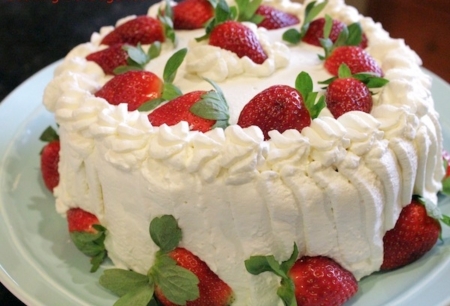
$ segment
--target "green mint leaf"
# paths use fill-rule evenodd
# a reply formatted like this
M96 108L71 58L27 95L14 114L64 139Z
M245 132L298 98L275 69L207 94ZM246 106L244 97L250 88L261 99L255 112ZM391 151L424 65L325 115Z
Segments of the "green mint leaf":
M100 277L99 281L100 285L120 297L125 295L133 290L144 286L153 287L148 276L133 271L121 269L106 269Z
M96 272L99 268L102 262L106 259L107 255L107 254L106 250L102 250L104 251L101 251L96 255L91 258L91 267L90 272L92 273Z
M295 82L295 87L301 94L304 100L306 100L307 96L313 91L313 83L312 79L308 73L303 71L301 73L297 75Z
M280 297L283 302L285 306L297 306L297 304L295 296L295 286L293 282L290 278L286 278L288 279L282 279L281 281L281 285L278 289L276 294Z
M152 286L145 285L135 288L128 292L119 299L113 306L131 306L129 305L138 306L146 306L150 303L153 298L154 291L154 287Z
M155 41L154 43L150 45L147 55L150 59L153 59L159 56L161 52L161 46L162 46L160 42L159 41Z
M50 142L59 140L59 136L55 129L53 127L49 126L44 130L39 139L44 142Z
M169 59L166 64L164 69L163 76L164 82L171 83L173 82L176 76L177 71L184 59L187 53L187 49L183 48L174 53Z
M179 305L185 305L186 301L193 301L199 297L199 290L198 286L199 280L195 274L184 268L175 264L175 262L168 255L160 254L155 265L151 268L150 272L156 284L161 290L165 297L172 302Z
M161 98L157 98L143 103L138 109L138 111L143 112L150 111L154 109L161 104L166 101L165 99Z
M324 33L323 36L324 34L323 38L329 38L332 28L333 24L333 20L329 15L325 15L325 21L323 33Z
M283 40L292 44L296 44L299 43L302 37L300 32L298 30L294 29L288 29L283 33L282 38Z
M345 78L352 77L352 74L350 68L344 63L340 65L338 71L338 77L341 78Z
M360 45L360 44L362 40L362 33L363 33L361 25L358 22L350 24L347 28L348 28L348 37L346 41L346 45L351 45L356 46Z
M281 263L281 269L287 273L292 267L295 263L298 257L299 253L296 243L294 243L293 247L293 251L289 259Z
M152 239L155 244L158 245L162 252L166 253L171 251L176 248L181 240L182 236L181 230L178 226L176 219L171 215L164 215L161 217L157 217L152 220L150 224L149 232Z
M180 89L178 87L171 83L164 83L163 85L163 89L161 97L164 101L169 101L178 97L182 95L182 93Z
M245 266L248 272L254 275L258 275L264 272L272 272L279 276L283 278L287 278L286 272L282 270L280 265L275 259L273 255L266 256L262 256L256 255L258 256L252 256L245 261Z

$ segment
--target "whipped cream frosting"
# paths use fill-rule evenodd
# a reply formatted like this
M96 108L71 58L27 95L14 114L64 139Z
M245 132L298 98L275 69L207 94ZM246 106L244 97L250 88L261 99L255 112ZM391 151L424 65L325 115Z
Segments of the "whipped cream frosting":
M441 129L430 92L431 79L420 70L420 59L402 40L394 39L378 24L338 0L331 0L322 13L348 23L359 21L369 39L368 51L381 66L389 83L375 94L373 111L369 114L357 111L347 113L335 120L327 108L302 131L269 132L271 139L265 142L259 127L242 128L236 125L240 111L253 96L271 85L293 85L298 72L307 71L315 82L330 78L317 56L322 50L304 43L294 46L285 44L280 37L286 29L269 31L253 28L260 38L269 57L267 64L255 65L247 59L239 59L229 52L194 40L204 30L178 31L178 48L189 47L189 52L174 82L183 92L212 89L203 77L217 80L230 106L230 126L225 129L216 129L203 133L190 130L186 121L173 126L152 127L145 112L128 111L125 104L114 106L92 94L112 77L106 76L98 65L85 59L87 54L104 48L98 42L115 27L109 26L92 35L91 41L75 47L57 68L53 79L45 90L44 105L56 115L61 141L60 164L60 184L55 190L57 212L63 214L72 207L79 207L96 215L109 232L105 242L110 257L116 266L145 273L152 264L157 249L147 233L150 220L163 214L173 214L183 231L181 245L197 255L232 288L236 296L235 305L283 305L276 292L280 279L269 272L254 277L245 270L244 261L253 255L274 255L279 262L288 259L296 242L301 255L322 255L332 257L359 279L378 270L383 258L382 238L385 232L393 227L403 206L410 202L412 194L420 194L435 203L443 174ZM166 43L160 56L149 63L145 68L161 76L166 61L174 51L172 43ZM303 17L304 5L281 0L267 3ZM153 6L147 14L155 16L158 6ZM131 16L118 21L117 25L135 17Z

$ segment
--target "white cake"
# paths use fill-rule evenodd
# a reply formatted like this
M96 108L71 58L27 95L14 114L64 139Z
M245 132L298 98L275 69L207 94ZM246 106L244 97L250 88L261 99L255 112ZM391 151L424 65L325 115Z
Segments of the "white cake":
M85 59L86 55L103 48L99 41L114 28L106 26L92 36L91 41L74 48L56 69L54 78L45 90L44 105L55 114L61 140L60 163L60 185L54 190L57 211L63 215L71 207L79 207L96 215L108 231L105 243L110 258L116 266L145 274L152 264L157 247L150 239L148 229L150 219L165 214L174 215L183 231L181 245L198 256L233 289L236 297L235 305L278 305L282 303L276 292L280 279L269 273L253 276L245 270L244 261L253 255L274 255L278 261L286 260L292 253L293 242L297 243L301 255L324 255L334 259L359 279L378 270L383 260L383 236L395 223L402 207L409 203L413 194L420 195L436 203L443 175L441 130L430 92L431 80L420 68L420 58L400 39L393 39L381 26L338 0L331 0L320 16L326 14L347 24L359 21L369 41L367 51L379 64L389 82L374 95L374 105L370 114L354 111L335 119L326 109L302 131L270 132L271 139L265 141L259 127L242 128L236 124L240 111L251 98L267 87L278 84L293 85L299 71L307 71L314 80L316 91L321 90L317 82L331 77L316 54L324 53L321 48L302 43L294 46L286 44L280 37L286 29L268 31L254 28L270 58L262 65L256 65L247 58L240 59L231 52L193 40L205 30L177 31L178 46L164 42L162 54L147 65L146 69L160 76L167 60L175 50L188 47L188 54L174 82L183 92L212 89L201 77L213 79L222 89L230 107L230 126L225 129L217 128L205 133L190 130L186 121L173 126L152 127L145 112L127 111L126 103L114 107L93 94L110 79L97 64ZM304 5L276 0L269 4L303 17ZM155 16L158 8L154 5L147 14ZM129 20L132 16L118 21L117 25Z

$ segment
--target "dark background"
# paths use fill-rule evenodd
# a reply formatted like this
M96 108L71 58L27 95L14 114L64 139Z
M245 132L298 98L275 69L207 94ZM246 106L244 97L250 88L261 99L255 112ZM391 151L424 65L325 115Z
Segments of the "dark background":
M88 41L92 33L107 25L114 25L117 19L133 14L139 15L146 14L149 6L157 1L153 0L52 0L31 0L0 0L0 101L25 80L46 66L62 58L76 45ZM16 298L0 283L0 306L20 306L25 305Z

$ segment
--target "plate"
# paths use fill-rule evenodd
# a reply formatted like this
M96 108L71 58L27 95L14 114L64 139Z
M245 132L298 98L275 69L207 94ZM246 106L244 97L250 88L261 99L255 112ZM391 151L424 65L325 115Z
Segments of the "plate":
M43 145L39 140L40 133L49 125L55 125L53 115L47 111L41 102L45 86L51 79L57 62L47 67L30 78L9 95L0 105L0 280L11 292L28 305L66 305L112 305L117 298L97 284L103 268L95 273L89 273L90 264L88 258L81 254L70 241L65 220L55 212L53 196L46 189L40 180L39 161L39 153ZM359 292L346 305L382 306L389 305L450 305L450 293L448 289L448 276L450 272L450 228L444 228L442 241L421 259L406 267L389 273L376 273L361 280ZM427 71L434 78L432 91L438 112L442 114L450 114L450 104L446 102L450 94L450 86L431 72ZM445 147L450 148L450 120L441 115ZM450 198L442 197L439 202L443 213L450 215Z

